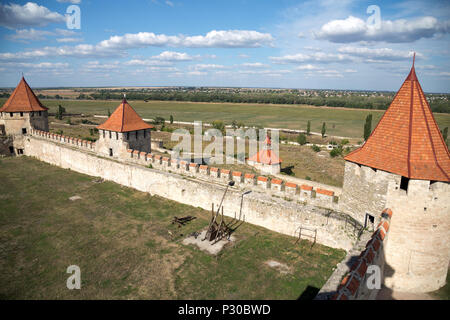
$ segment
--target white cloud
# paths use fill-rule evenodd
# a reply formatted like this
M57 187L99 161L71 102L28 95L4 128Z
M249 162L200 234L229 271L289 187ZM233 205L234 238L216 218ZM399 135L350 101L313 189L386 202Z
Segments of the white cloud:
M186 53L182 53L170 51L165 51L160 54L156 56L153 56L152 59L168 61L190 61L194 59L196 57L191 56Z
M144 47L153 46L165 46L188 47L237 47L260 47L266 45L270 45L273 39L271 35L267 33L261 33L256 31L242 30L219 30L221 31L212 30L205 35L191 36L168 36L164 34L155 34L151 32L141 32L133 34L126 34L122 36L113 36L106 40L101 41L97 46L105 49L123 49Z
M29 41L36 41L45 40L49 36L55 36L59 35L69 38L74 39L76 38L70 37L78 34L72 30L58 29L58 28L53 31L39 30L32 28L28 29L16 29L15 34L5 37L10 40L18 41L22 40ZM58 42L76 42L74 41L65 41L61 39L57 39ZM82 38L77 38L77 42L82 41Z
M213 64L197 64L193 66L190 67L196 70L214 70L223 69L227 68L223 65Z
M189 71L191 72L188 72L185 74L198 76L207 75L207 72L197 71Z
M160 54L155 56L152 56L146 59L135 59L125 62L126 65L130 65L153 66L171 66L174 62L178 62L191 61L195 59L199 58L199 56L190 56L189 54L170 51L165 51Z
M83 40L83 38L59 38L55 40L58 42L63 43L67 43L82 42Z
M171 66L174 64L171 62L167 61L153 60L149 59L145 60L138 59L134 59L123 63L126 65L148 66Z
M321 69L320 67L309 64L305 64L307 65L301 65L296 67L295 69L298 70L316 70Z
M62 3L67 3L76 4L80 4L81 2L81 0L57 0L57 2Z
M269 67L267 66L269 65L258 62L254 62L256 63L242 63L241 66L251 68L262 68Z
M395 61L411 59L414 53L411 51L404 51L394 50L390 48L373 48L359 47L347 46L338 48L339 53L347 54L358 57L365 58L367 62L376 62ZM422 57L421 53L416 53L416 57Z
M167 46L202 47L256 47L268 44L272 39L271 34L265 34L254 31L238 30L233 30L229 31L213 31L209 32L204 36L192 36L188 37L182 36L168 36L163 34L157 35L153 33L143 32L121 36L112 36L108 40L104 40L95 45L86 44L82 44L72 47L47 47L14 53L0 53L0 59L5 60L16 60L38 58L54 56L73 57L89 57L122 56L126 55L125 49L141 48L151 46L158 46L162 47ZM215 55L211 55L210 58L215 58ZM177 61L177 56L173 58Z
M324 63L343 62L347 62L351 60L348 56L341 54L328 53L318 52L314 52L316 53L306 54L300 53L292 55L287 55L279 57L269 57L273 62L280 63L306 63L311 62Z
M69 65L68 63L53 63L49 62L31 63L14 63L9 62L5 63L0 63L0 66L7 69L9 68L15 70L19 69L34 70L59 70L66 69L70 66Z
M173 7L174 7L174 3L168 0L165 1L165 2L168 6Z
M65 17L59 13L51 11L45 7L32 2L29 2L22 6L17 4L0 4L0 25L9 28L14 28L26 26L44 26L50 23L60 23L65 21Z
M360 18L350 16L346 19L342 20L332 20L322 26L320 30L314 33L315 39L323 39L338 43L346 43L364 41L382 41L392 43L399 43L412 42L424 38L430 38L438 34L446 33L450 32L450 21L439 22L436 18L429 16L409 20L401 19L392 21L388 20L381 20L380 26L370 25Z
M44 40L47 36L52 35L54 35L54 33L49 31L40 30L36 30L36 29L31 28L29 29L21 29L15 30L15 34L6 37L11 40L28 40L35 41Z

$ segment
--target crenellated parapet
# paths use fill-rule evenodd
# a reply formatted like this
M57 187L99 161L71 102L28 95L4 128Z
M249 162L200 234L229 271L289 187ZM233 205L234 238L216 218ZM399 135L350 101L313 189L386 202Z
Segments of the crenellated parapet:
M230 181L234 181L235 187L244 189L253 189L256 191L264 192L274 196L287 199L291 201L297 201L331 209L338 210L338 198L333 191L321 188L317 188L307 185L300 185L280 179L266 176L257 176L254 174L245 174L239 171L234 171L227 169L204 165L180 159L175 159L160 155L155 155L137 150L127 149L127 160L145 166L151 165L152 168L156 169L184 175L199 179L221 184L226 184Z
M375 299L380 289L377 285L375 277L379 277L378 284L381 285L383 281L383 275L386 263L385 254L385 249L388 239L388 233L390 228L392 213L392 209L386 209L382 211L380 222L372 236L359 256L352 265L349 272L345 275L338 288L336 293L330 298L333 300L364 300Z
M50 140L56 142L86 150L95 151L95 142L89 141L83 139L71 137L64 135L52 133L45 131L35 129L31 129L29 133L33 136Z

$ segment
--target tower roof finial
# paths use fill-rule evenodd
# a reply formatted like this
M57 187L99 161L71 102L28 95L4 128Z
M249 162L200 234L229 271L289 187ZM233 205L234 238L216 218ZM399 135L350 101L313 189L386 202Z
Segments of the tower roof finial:
M415 60L416 52L414 52L413 55L413 62L412 66L414 69Z

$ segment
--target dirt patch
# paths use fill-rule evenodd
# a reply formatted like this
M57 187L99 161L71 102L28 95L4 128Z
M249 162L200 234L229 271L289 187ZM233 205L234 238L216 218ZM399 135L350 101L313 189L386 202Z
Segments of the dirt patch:
M277 269L280 273L285 274L291 273L291 268L287 265L274 260L269 260L265 262L265 264L272 268L273 268Z
M203 230L197 237L193 236L190 236L182 241L183 244L187 245L192 244L197 246L201 250L213 255L217 255L224 247L226 245L231 242L235 241L235 237L231 236L229 240L225 238L215 243L211 242L207 240L201 241L205 238L206 230Z

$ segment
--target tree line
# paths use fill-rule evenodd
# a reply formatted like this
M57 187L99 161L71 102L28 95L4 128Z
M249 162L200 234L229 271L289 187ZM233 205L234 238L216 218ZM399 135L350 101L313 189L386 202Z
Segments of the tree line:
M301 96L295 93L249 92L225 92L172 91L156 90L152 92L127 92L127 99L134 100L142 100L146 101L150 100L171 101L210 102L249 103L276 104L304 104L318 106L338 107L363 109L386 110L392 101L394 95L380 96L361 96L356 94L343 96L339 97L335 96L328 97L324 96ZM430 106L433 112L446 113L450 113L450 101L441 99L430 101ZM114 93L105 90L88 95L95 100L119 100L124 96L120 93ZM84 97L88 96L83 94Z

